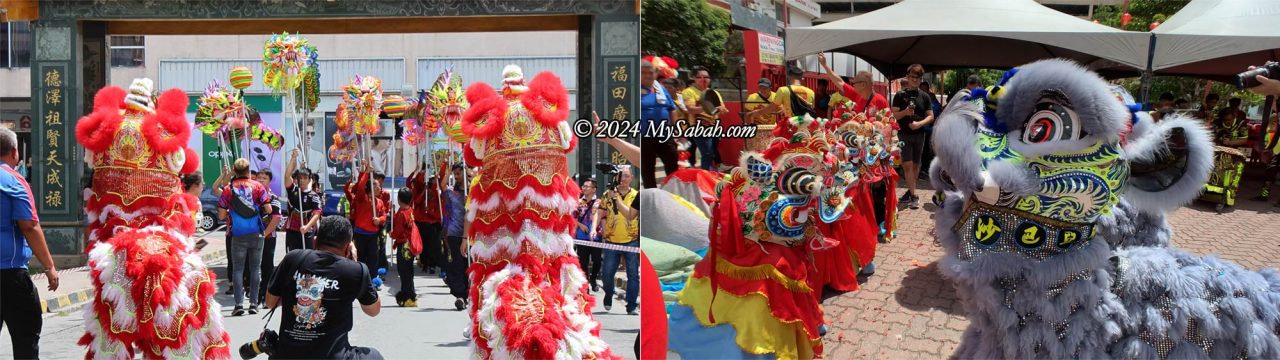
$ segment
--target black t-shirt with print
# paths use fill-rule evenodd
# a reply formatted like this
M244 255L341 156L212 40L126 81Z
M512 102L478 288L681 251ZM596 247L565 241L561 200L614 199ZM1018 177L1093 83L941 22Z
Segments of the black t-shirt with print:
M294 250L285 256L270 283L268 292L281 298L280 306L281 318L279 345L272 358L327 358L340 351L350 347L347 334L353 327L353 307L350 302L358 300L362 305L372 304L379 300L363 264L328 252L316 250ZM302 256L301 262L295 258Z
M291 186L286 189L287 198L285 200L288 205L288 211L284 214L288 216L288 220L282 223L281 227L287 230L299 230L302 224L309 219L313 212L322 209L322 197L319 192L308 190L299 194L299 186ZM296 214L304 214L300 217Z
M932 102L926 94L916 89L910 89L904 90L894 95L891 105L893 108L905 110L914 100L914 105L915 111L914 115L904 117L897 120L900 128L899 133L905 135L912 135L924 132L923 128L919 129L911 129L909 123L924 119L927 115L928 111L932 110Z
M321 195L317 192L309 190L303 192L299 195L298 186L290 186L286 191L288 204L290 213L301 211L307 212L320 209ZM301 196L301 202L298 201Z

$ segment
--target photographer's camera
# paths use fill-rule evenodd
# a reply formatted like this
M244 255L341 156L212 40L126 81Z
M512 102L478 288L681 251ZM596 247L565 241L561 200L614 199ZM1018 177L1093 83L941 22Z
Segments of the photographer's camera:
M242 359L252 359L259 355L264 353L269 356L273 355L276 346L279 340L279 336L276 331L268 329L262 332L259 338L241 345L239 349L239 352Z
M1236 86L1241 89L1253 88L1262 84L1255 78L1259 75L1272 79L1280 80L1280 62L1270 61L1261 66L1238 74L1236 81Z

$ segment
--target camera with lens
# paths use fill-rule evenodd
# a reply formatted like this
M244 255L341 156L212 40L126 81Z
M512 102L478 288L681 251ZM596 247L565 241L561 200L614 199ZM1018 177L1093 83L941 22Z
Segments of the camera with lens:
M265 353L271 357L279 340L279 334L275 330L266 329L261 333L259 338L244 344L239 347L239 352L242 359L254 359L257 355Z
M1235 85L1241 89L1256 87L1261 85L1255 76L1260 75L1272 79L1280 80L1280 62L1270 61L1261 66L1238 74Z
M621 172L621 168L614 164L608 163L596 163L596 169L608 176L607 189L609 190L616 191L621 182L618 176Z

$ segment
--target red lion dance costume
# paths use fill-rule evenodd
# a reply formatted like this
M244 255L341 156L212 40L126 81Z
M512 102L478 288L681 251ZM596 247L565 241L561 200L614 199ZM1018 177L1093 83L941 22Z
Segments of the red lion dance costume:
M152 108L150 79L137 79L128 92L118 87L105 87L95 95L94 111L78 121L76 137L86 150L86 159L94 169L91 193L86 201L89 265L94 287L94 300L85 306L85 334L78 343L88 347L86 359L134 359L136 349L149 359L189 358L230 359L229 337L221 325L220 306L214 301L215 279L193 248L191 237L195 230L195 214L200 208L199 199L182 192L179 175L197 169L196 153L186 147L193 126L186 121L187 95L177 88L164 92Z
M474 83L465 93L471 105L463 117L463 130L471 139L464 149L467 162L481 169L472 191L472 206L467 209L472 245L470 252L471 308L473 348L480 359L563 359L614 358L607 344L599 338L600 324L589 314L595 299L589 295L587 279L577 263L570 231L574 223L571 213L578 202L579 188L569 176L565 154L575 146L576 138L565 121L569 111L568 95L559 78L548 72L539 73L526 88L520 68L509 64L504 71L504 84L501 95L485 83Z

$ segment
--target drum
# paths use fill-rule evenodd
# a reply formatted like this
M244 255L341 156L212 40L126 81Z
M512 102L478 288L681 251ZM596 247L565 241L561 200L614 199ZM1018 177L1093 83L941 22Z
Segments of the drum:
M761 124L756 126L756 132L754 137L746 139L745 138L743 151L753 151L762 152L767 149L774 138L772 132L776 125L774 124Z
M701 124L706 125L712 125L719 114L723 101L718 92L711 89L706 89L700 103L704 113L698 116Z
M1205 190L1199 199L1216 203L1215 210L1221 213L1227 206L1234 206L1239 186L1239 181L1242 175L1246 154L1239 149L1221 146L1215 146L1214 161L1214 167L1208 180L1205 185Z

